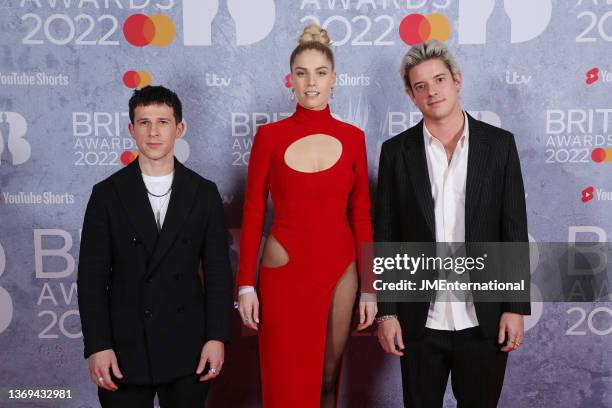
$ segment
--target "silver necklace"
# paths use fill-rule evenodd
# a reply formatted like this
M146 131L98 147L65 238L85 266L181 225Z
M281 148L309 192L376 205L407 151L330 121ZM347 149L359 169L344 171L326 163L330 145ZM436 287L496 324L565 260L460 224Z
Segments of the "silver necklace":
M156 224L158 231L161 231L162 227L161 218L161 212L163 208L167 205L170 196L168 195L167 197L162 203L159 207L154 209L154 215ZM159 196L155 196L158 197L162 197L166 195L170 192L171 188L166 194Z
M173 183L173 178L170 186L166 193L159 195L150 192L145 183L145 189L149 195L154 197L159 198L166 196L168 196L162 203L158 208L153 208L154 215L155 221L158 231L161 231L162 227L161 222L161 210L165 207L169 200L168 194L172 191Z
M172 182L170 186L170 187L166 193L159 195L157 195L149 191L145 183L145 188L148 194L155 197L160 198L165 196L171 192L172 188Z

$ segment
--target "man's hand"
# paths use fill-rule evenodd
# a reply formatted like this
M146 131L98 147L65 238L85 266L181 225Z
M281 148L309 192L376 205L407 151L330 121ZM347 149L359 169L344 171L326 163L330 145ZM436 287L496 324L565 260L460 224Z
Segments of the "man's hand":
M506 334L507 336L507 344L500 350L504 352L510 352L519 348L523 341L524 335L524 316L519 314L507 312L502 314L500 322L498 338L498 343L503 344L506 340Z
M119 368L116 356L112 349L107 349L92 354L88 359L89 363L90 377L93 383L100 387L110 391L115 391L119 388L112 380L110 374L110 368L116 378L122 379L123 376Z
M203 345L199 363L196 372L196 374L200 375L200 381L207 381L215 378L220 374L224 361L224 346L223 342L216 340L210 340ZM209 371L205 375L201 375L208 361L209 367Z
M378 324L377 334L379 342L384 351L399 356L403 356L403 352L396 349L396 343L400 350L404 350L404 345L402 337L401 327L397 318L391 318Z

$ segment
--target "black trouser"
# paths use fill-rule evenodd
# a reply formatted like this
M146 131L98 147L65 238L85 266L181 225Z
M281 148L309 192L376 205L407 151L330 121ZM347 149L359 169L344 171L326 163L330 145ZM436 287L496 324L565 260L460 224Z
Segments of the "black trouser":
M425 335L420 339L405 342L404 355L401 360L404 406L411 408L431 408L442 407L449 374L451 372L451 382L453 393L458 403L457 408L487 408L496 407L501 393L508 353L501 352L496 338L485 338L478 327L457 331L452 331L425 329Z
M159 403L161 408L203 408L209 388L210 381L200 382L198 375L190 375L168 383L153 385L144 385L118 384L118 390L113 392L102 388L98 388L98 394L100 402L103 408L153 408L155 394L158 395Z

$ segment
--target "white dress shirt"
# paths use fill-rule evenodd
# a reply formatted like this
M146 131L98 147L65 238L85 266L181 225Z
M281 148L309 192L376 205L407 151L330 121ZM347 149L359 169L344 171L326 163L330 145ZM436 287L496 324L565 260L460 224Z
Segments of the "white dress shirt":
M162 197L156 197L148 193L147 193L155 218L157 224L158 222L158 229L161 230L166 214L171 194L170 188L172 184L174 172L173 172L163 176L149 176L142 173L143 180L148 191L149 192L159 196L163 195ZM164 195L167 192L169 194Z
M465 242L465 204L467 167L469 144L469 129L467 116L464 112L464 126L463 133L454 151L449 164L444 145L430 133L424 124L423 133L427 165L434 204L435 224L435 237L437 242ZM431 302L426 323L426 327L439 330L460 330L472 327L479 326L471 294L468 294L465 301L449 301L451 294L446 291L437 291L435 300Z

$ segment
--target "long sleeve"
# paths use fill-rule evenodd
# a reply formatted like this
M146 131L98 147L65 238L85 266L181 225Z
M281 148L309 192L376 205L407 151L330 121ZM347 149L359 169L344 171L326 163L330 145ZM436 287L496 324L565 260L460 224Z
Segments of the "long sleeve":
M77 282L78 292L78 301L85 347L84 354L86 358L96 352L112 348L113 344L111 332L109 308L109 289L111 278L112 253L108 214L101 200L102 195L98 192L99 186L94 187L86 209L81 239Z
M388 148L387 144L383 143L380 156L375 211L375 242L395 242L400 241L400 235L398 230L399 222L396 218L397 213L396 208L397 198L395 195L395 189L392 168L392 164L387 152ZM378 302L379 316L390 315L397 314L397 303L393 302Z
M526 287L529 288L530 278L529 261L527 220L524 188L522 175L519 158L513 135L510 135L504 181L502 216L502 224L501 226L503 242L526 242L525 247L518 259L513 260L517 265L517 278L521 278L525 279ZM531 313L530 302L509 302L503 304L503 311L517 313L527 315Z
M229 258L228 233L226 228L223 207L220 195L216 186L211 189L211 207L205 226L205 237L201 252L204 273L206 313L206 328L207 340L229 341L231 334L232 304L232 276Z
M527 222L525 196L522 174L516 145L513 136L510 135L504 181L502 216L502 241L507 242L528 242Z
M357 266L360 273L361 285L361 292L374 293L373 285L373 276L372 269L366 265L361 265L363 252L362 244L372 245L372 231L371 212L368 171L368 165L365 141L365 135L361 131L359 135L359 140L355 148L354 177L353 189L349 198L348 209L348 219L353 233L357 255Z
M247 185L244 205L240 243L240 250L237 286L255 286L255 273L259 248L261 242L268 195L268 173L270 166L271 152L264 125L258 129L253 143L248 166Z

